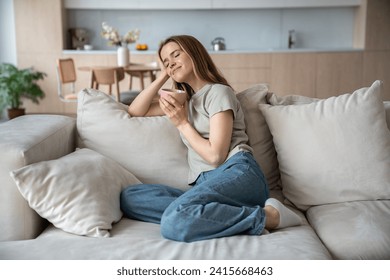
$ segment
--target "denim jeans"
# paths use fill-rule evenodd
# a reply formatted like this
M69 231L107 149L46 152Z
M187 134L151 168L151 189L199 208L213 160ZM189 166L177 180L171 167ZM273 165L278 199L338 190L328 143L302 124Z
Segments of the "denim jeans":
M144 184L128 186L121 192L121 209L127 217L139 220L161 224L161 232L164 237L169 239L188 242L207 239L241 234L258 235L262 233L265 223L264 203L269 196L268 186L263 173L251 154L247 152L238 152L216 169L201 173L192 188L185 192L181 190L162 185Z

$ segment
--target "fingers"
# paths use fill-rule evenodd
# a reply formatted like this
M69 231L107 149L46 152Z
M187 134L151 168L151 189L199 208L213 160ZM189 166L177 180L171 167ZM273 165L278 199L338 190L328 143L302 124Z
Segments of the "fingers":
M170 95L165 95L167 96L160 97L160 100L168 109L169 105L176 108L183 108L184 106L179 103L175 98Z
M164 98L160 98L159 103L160 103L160 107L167 116L171 119L181 119L186 118L186 109L184 105L180 105L173 97L171 102Z

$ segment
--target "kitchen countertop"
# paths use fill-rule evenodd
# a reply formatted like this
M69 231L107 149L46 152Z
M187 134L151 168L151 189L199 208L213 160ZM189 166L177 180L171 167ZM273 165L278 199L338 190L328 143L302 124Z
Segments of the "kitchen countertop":
M309 52L307 53L328 52L349 52L362 51L362 48L296 48L290 49L268 48L260 49L236 50L230 50L228 49L223 51L219 51L207 50L211 54L240 54L261 53L304 53ZM63 54L89 54L93 55L108 54L116 54L116 50L63 50ZM144 51L132 50L130 48L131 55L144 54L156 54L158 50L148 50Z

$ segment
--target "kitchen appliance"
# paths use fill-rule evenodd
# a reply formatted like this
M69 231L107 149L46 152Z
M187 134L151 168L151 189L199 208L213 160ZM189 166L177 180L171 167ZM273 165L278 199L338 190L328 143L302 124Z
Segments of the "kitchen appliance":
M211 43L213 47L214 52L215 51L219 51L224 50L226 49L225 40L225 39L221 37L218 37L214 39Z
M288 37L288 48L290 49L295 48L296 44L296 34L295 29L294 31L293 29L288 31L289 36Z

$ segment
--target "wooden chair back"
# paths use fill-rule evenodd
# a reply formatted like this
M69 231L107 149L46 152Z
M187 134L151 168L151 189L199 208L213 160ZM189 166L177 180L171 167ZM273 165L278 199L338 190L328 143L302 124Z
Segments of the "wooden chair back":
M93 68L92 71L91 88L99 89L99 85L108 85L109 91L108 89L108 94L111 95L112 93L112 86L114 86L116 90L116 97L118 102L120 99L120 95L119 82L123 80L125 77L125 75L123 67L102 67L100 68Z
M61 59L57 59L57 69L58 89L58 93L60 100L66 102L73 101L77 101L77 96L75 92L75 83L77 79L76 71L74 62L72 58L59 58ZM66 84L70 84L71 89L69 94L65 94L63 91L63 86Z
M141 72L131 71L131 73L127 73L130 75L129 85L129 89L132 89L133 85L133 77L135 77L139 79L140 81L141 90L143 90L145 88L144 79L149 77L152 83L153 80L149 72L143 73ZM158 66L158 62L156 61L152 62L146 63L130 63L133 65L143 65L147 66L156 67ZM157 71L153 71L152 75L156 76Z
M58 59L57 62L58 70L59 68L60 79L63 84L68 83L75 82L77 79L74 63L73 59L71 58L66 58L64 59Z

